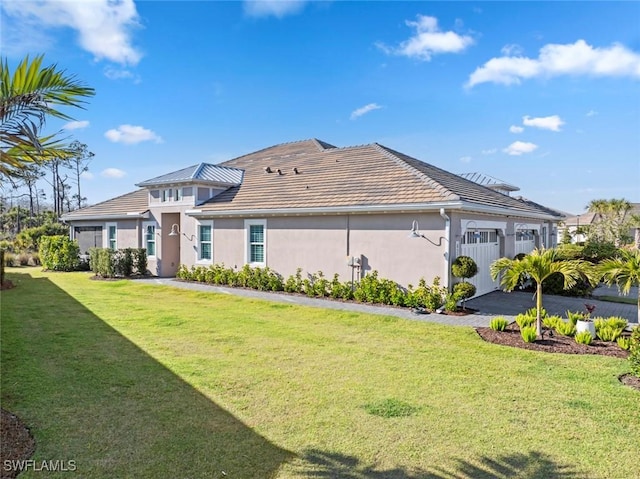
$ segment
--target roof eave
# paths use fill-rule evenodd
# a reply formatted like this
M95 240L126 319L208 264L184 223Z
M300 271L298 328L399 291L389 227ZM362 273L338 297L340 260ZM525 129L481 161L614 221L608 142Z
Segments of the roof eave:
M111 214L105 214L73 215L65 214L60 217L61 220L67 222L71 221L100 220L129 219L148 219L150 215L149 209L141 212L131 212Z
M423 203L370 205L356 206L352 205L344 206L320 207L287 208L254 209L232 210L213 210L199 209L187 210L184 214L198 218L221 217L244 217L267 216L296 216L319 215L360 214L419 212L425 212L438 211L442 208L451 209L457 209L462 203L457 202L443 202Z

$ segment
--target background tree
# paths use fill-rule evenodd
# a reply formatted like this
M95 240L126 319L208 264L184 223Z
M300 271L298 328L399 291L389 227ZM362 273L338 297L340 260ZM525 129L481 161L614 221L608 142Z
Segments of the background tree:
M630 202L624 199L597 199L591 201L587 206L589 212L595 213L595 217L589 229L589 241L596 242L611 242L617 247L631 240L628 235L631 227L631 219L628 214L632 208Z
M47 67L42 66L43 56L39 55L31 61L28 56L22 60L12 74L5 58L0 64L0 175L11 178L31 163L40 163L54 157L66 157L70 154L67 146L57 139L58 134L42 136L42 130L48 117L54 117L66 120L72 120L70 116L62 112L58 107L70 107L83 108L84 99L94 95L94 89L86 86L63 70L59 70L55 64Z
M562 275L564 288L567 289L575 285L578 280L583 278L591 280L594 276L592 264L581 260L559 260L556 249L536 249L520 259L501 258L492 263L490 267L490 274L494 281L500 276L500 282L506 291L512 291L526 278L533 280L536 286L536 333L538 338L542 338L542 284L548 278L557 273Z
M609 285L616 284L623 295L628 295L633 286L640 287L640 250L629 251L625 250L620 250L618 258L607 259L598 265L598 270L602 276L604 281ZM640 324L640 293L637 300L638 308L638 321Z
M78 209L82 208L83 204L87 199L81 195L81 174L89 170L88 166L95 154L89 151L87 145L77 141L71 142L70 149L75 153L68 159L68 163L72 171L73 179L76 186L76 193L72 195L71 199L75 202L74 206Z

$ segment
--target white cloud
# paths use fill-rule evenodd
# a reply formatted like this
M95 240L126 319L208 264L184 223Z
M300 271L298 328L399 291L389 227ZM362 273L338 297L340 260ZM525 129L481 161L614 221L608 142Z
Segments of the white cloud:
M112 179L118 179L122 178L126 176L126 172L117 168L106 168L100 173L102 177Z
M463 163L470 163L472 159L472 157L470 156L464 156L460 158L459 161Z
M134 144L146 141L153 141L157 143L161 143L164 140L154 132L141 126L137 126L124 124L117 128L108 130L105 134L106 138L113 142L128 144Z
M491 155L496 153L497 152L497 148L493 148L489 149L483 150L481 152L482 155Z
M81 179L82 178L88 180L93 180L95 176L94 174L88 171L85 171L80 174Z
M509 57L514 56L521 56L523 53L523 49L520 45L516 44L508 44L504 46L503 46L501 50L501 53L505 56Z
M351 113L350 120L354 120L372 111L379 109L383 108L382 107L375 103L371 103L355 110Z
M89 122L89 121L84 120L86 121L71 121L65 124L62 128L64 130L71 130L82 129L88 127L90 123Z
M79 44L85 50L93 54L97 60L106 59L117 63L136 65L143 54L131 44L132 30L139 27L138 14L133 0L56 1L52 0L18 1L3 2L3 10L7 15L24 23L26 28L36 31L59 27L66 27L77 31Z
M267 0L249 1L245 0L243 6L245 14L254 17L263 17L274 16L278 18L281 18L288 15L293 15L302 11L307 1L305 0Z
M616 43L608 47L594 47L588 44L583 40L579 40L572 44L547 44L540 49L538 58L533 59L520 56L505 56L491 59L473 72L465 86L469 88L481 83L489 82L507 85L520 84L521 80L537 77L551 77L565 75L612 76L629 76L635 78L640 78L640 54L631 50L620 44Z
M103 72L106 77L112 80L131 79L136 84L141 82L140 76L127 69L119 68L115 68L112 66L108 66L104 68Z
M587 112L586 116L589 117L595 116L598 115L598 112L594 110L589 110L591 111Z
M506 148L502 150L509 155L515 156L519 156L523 154L530 153L537 149L538 147L537 145L529 142L516 141L514 142Z
M515 134L522 133L524 130L524 128L519 126L513 125L511 125L509 129L510 132Z
M457 53L461 52L474 43L473 37L465 35L460 35L452 31L441 31L438 27L438 22L437 18L429 16L417 15L417 21L406 21L406 24L416 30L415 35L400 44L397 48L389 47L381 43L376 45L387 54L393 54L405 56L425 61L430 61L432 56L436 54L447 53Z
M543 129L559 132L561 126L566 123L557 115L551 115L553 116L544 117L532 118L528 116L523 116L523 125Z

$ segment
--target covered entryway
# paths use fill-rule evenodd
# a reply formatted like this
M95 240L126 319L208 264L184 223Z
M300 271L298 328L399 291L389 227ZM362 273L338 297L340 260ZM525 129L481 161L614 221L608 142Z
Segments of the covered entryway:
M461 254L473 258L477 265L478 269L477 275L470 279L466 280L476 286L476 297L499 289L499 282L491 280L490 269L490 265L495 261L500 258L500 237L495 229L485 230L466 231L462 237L461 246Z
M159 259L158 272L159 276L166 277L172 277L176 275L180 264L180 242L181 234L170 235L172 231L176 232L180 231L180 213L162 213L161 218L161 255Z

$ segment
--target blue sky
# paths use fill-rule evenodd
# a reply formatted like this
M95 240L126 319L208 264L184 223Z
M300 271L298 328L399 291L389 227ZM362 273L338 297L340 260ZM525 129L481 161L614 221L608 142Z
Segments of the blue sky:
M520 187L522 196L564 211L580 213L591 199L621 197L640 203L640 2L445 2L163 1L101 0L66 2L3 0L0 21L2 54L13 68L24 55L45 54L45 63L55 63L97 90L86 109L69 112L77 122L48 121L49 132L64 128L96 154L82 188L91 204L133 190L137 182L199 162L216 163L275 144L315 137L340 147L377 142L455 173L482 172Z

